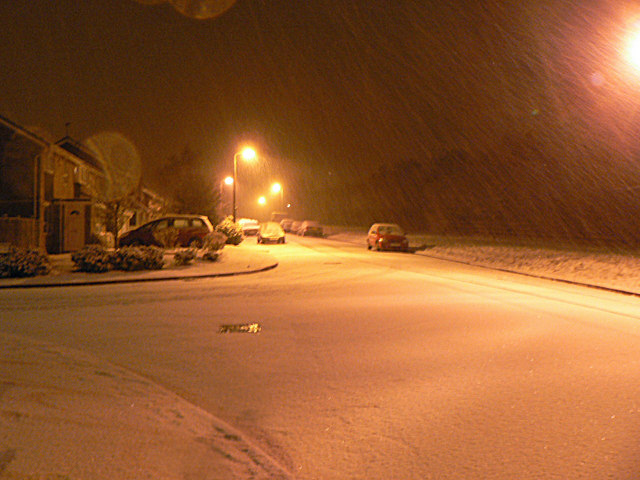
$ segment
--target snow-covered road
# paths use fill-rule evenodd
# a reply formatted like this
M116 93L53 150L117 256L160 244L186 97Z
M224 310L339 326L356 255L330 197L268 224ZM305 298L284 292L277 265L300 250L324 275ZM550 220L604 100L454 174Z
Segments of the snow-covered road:
M264 246L279 259L278 269L252 276L148 284L0 292L1 333L51 345L51 351L77 351L97 363L80 376L89 382L117 371L150 384L118 395L136 395L136 403L155 390L200 414L198 427L217 421L237 429L250 447L262 457L252 467L268 465L262 472L282 467L299 479L554 478L636 478L640 471L637 440L640 436L640 304L637 298L462 265L417 255L369 252L358 246L318 239L292 238L287 245ZM187 472L185 451L173 454L152 441L147 441L148 454L125 460L137 462L139 476L156 472L163 461L165 478L179 478ZM171 405L165 404L144 425L166 429L181 423L170 415ZM219 333L220 324L258 322L262 327L260 334ZM0 452L15 451L4 471L20 466L20 449L7 443L12 435L4 432ZM85 478L108 478L97 468L94 476L60 469L50 472ZM107 439L93 462L113 459ZM187 424L195 438L211 439L193 424ZM226 449L210 443L213 456ZM114 409L113 423L124 418ZM16 420L3 416L4 426ZM12 387L4 383L5 399Z

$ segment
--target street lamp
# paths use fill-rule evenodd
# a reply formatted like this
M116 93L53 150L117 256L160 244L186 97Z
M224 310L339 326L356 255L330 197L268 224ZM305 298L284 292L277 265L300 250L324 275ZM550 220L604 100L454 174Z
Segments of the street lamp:
M627 55L628 59L634 68L640 69L640 32L638 32L638 22L634 26L636 31L632 33L629 39L627 47Z
M230 207L230 198L231 193L227 191L226 187L230 187L234 184L232 176L228 176L219 182L220 207L223 215L226 215L226 212L228 212L228 207Z
M265 205L266 203L266 197L264 196L260 196L258 199L258 203L261 205Z
M281 209L284 208L283 190L284 190L281 184L277 182L271 185L271 192L274 194L280 194L280 205Z
M247 147L242 150L238 152L234 155L234 168L232 181L233 189L233 222L236 222L237 211L236 202L237 178L237 158L240 154L244 160L253 160L256 156L256 151L249 147Z

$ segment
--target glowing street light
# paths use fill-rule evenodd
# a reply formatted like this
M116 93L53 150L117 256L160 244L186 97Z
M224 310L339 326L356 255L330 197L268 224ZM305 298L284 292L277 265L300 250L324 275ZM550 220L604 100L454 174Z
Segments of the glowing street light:
M230 205L231 201L230 197L231 193L230 190L227 194L227 188L232 186L234 182L232 176L226 176L223 180L219 182L219 191L221 207L222 212L226 215L227 209Z
M265 196L260 196L258 199L258 203L261 205L265 205L267 201Z
M631 66L637 70L640 70L640 21L636 21L629 25L629 33L627 37L626 49L625 51L627 60Z
M237 159L239 155L246 160L252 160L256 158L256 151L249 147L245 147L244 149L238 152L234 156L234 167L233 176L231 180L233 187L233 222L236 223L237 210L236 201L237 179Z
M635 35L631 37L631 39L628 45L628 58L635 68L640 68L640 33L635 33Z
M280 205L282 209L284 205L283 192L283 187L280 183L276 182L272 184L271 188L271 192L274 194L280 194Z

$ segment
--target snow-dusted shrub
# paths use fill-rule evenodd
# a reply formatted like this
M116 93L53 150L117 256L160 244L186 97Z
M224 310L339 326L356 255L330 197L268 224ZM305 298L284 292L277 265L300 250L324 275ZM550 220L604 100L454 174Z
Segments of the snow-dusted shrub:
M203 249L208 250L217 251L222 250L227 242L227 236L223 233L219 231L215 231L205 236L203 244Z
M71 258L75 265L77 271L93 273L99 273L108 271L111 267L111 253L108 251L101 245L85 245L82 249L72 253Z
M224 247L227 241L227 237L223 232L215 231L205 237L203 246L204 252L202 256L203 260L211 261L215 261L219 258L221 251Z
M148 270L156 270L161 269L164 265L164 259L163 250L159 248L151 246L128 246L120 248L113 253L111 259L111 264L114 269L127 271Z
M215 231L219 232L223 234L227 237L226 242L228 244L239 245L243 241L244 237L240 224L233 222L232 217L227 217L215 227Z
M210 250L206 250L203 254L202 258L204 259L202 260L213 261L211 262L216 261L219 257L221 253L218 249L218 251Z
M27 277L39 275L44 275L50 273L50 264L47 256L42 254L35 250L28 250L11 246L6 253L0 253L0 278L17 277Z
M192 262L195 258L197 253L197 249L190 248L188 249L182 249L175 252L174 257L174 264L178 266L186 265Z
M154 237L163 247L168 248L172 248L177 245L179 233L178 229L171 227L159 230L153 233Z

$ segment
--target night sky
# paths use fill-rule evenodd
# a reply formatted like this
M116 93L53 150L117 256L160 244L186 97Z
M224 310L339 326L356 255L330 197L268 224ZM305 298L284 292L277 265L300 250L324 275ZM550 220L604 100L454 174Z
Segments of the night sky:
M0 113L29 128L48 132L54 140L64 136L66 121L71 135L82 140L103 131L118 131L135 144L147 176L160 161L188 147L211 159L213 170L228 174L237 147L247 140L279 171L308 170L344 178L407 159L428 159L454 149L497 156L509 135L533 134L542 139L547 147L567 155L595 148L630 162L636 154L640 75L631 67L626 50L640 12L638 2L579 0L507 0L503 1L437 0L239 0L221 15L202 20L187 17L167 4L129 0L13 0L0 3L0 60L2 67Z

